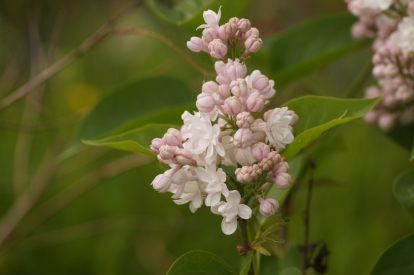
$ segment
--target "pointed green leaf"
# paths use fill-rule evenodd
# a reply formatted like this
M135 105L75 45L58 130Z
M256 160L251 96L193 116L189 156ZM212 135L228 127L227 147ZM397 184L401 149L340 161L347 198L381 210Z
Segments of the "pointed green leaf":
M184 0L172 1L167 4L166 1L154 0L146 0L146 2L150 8L159 18L177 26L182 27L192 32L195 32L197 27L205 23L203 19L203 12L209 9L217 13L221 5L222 7L222 14L220 22L222 25L232 17L240 15L247 3L247 0L240 0L236 1L230 0Z
M240 275L247 275L250 269L251 264L253 255L253 251L250 251L245 254L247 255L242 256L240 262Z
M85 119L79 129L68 151L68 156L72 152L76 152L82 145L81 140L92 140L104 137L110 134L119 133L151 123L180 124L181 120L181 115L189 106L194 105L195 98L187 86L181 81L177 79L169 77L154 77L139 80L117 89L112 93L101 100Z
M211 253L204 251L192 251L183 255L179 258L173 264L170 268L166 275L217 275L236 275L227 264L227 263L217 256Z
M349 14L341 14L339 15L329 16L313 19L300 24L287 30L276 38L270 48L271 69L274 73L271 77L279 87L291 81L308 73L315 71L347 54L364 47L371 43L371 40L355 41L350 37L350 30L353 23L356 22L356 18Z
M414 274L414 235L411 235L401 240L396 243L383 253L372 271L371 275L410 275Z
M361 117L371 110L379 101L381 97L365 99L342 99L326 97L310 96L306 96L293 100L285 104L289 109L295 111L299 117L299 121L294 127L295 140L280 154L287 160L292 159L302 149L308 145L316 139L323 133L329 129L357 118Z
M155 156L155 154L150 150L150 146L152 139L157 138L161 138L166 132L169 128L179 128L175 125L155 124L150 124L121 134L120 134L97 140L83 140L84 144L95 146L103 146L132 152L146 154L146 155Z
M410 170L410 171L404 173L399 176L396 180L394 184L394 194L397 199L404 208L414 217L414 170Z

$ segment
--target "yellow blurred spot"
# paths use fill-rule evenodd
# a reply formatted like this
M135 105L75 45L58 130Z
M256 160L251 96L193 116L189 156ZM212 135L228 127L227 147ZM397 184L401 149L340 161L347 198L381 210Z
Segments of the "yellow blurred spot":
M81 112L88 112L96 103L98 99L99 95L97 89L92 86L85 84L77 84L69 89L67 103L69 107L72 111Z

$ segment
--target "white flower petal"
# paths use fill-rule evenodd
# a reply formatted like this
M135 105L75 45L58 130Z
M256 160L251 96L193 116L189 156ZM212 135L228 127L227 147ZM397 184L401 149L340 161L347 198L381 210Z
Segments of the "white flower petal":
M251 208L248 206L244 204L239 204L238 207L238 215L243 219L247 219L251 218L252 212Z
M238 205L240 203L241 197L240 193L236 190L231 190L233 191L230 191L228 196L226 197L226 201L231 204L235 204Z
M217 204L212 206L211 209L212 212L217 215L221 215L222 214L218 211L219 207L225 204L225 202L220 202Z
M237 223L236 219L235 219L230 222L226 222L226 221L224 218L221 225L223 233L227 235L231 235L232 234L236 231L237 227Z

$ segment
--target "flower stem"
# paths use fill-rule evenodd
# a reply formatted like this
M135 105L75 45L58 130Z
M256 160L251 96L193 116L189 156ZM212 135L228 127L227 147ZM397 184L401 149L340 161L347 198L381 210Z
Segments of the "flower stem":
M241 235L243 244L243 248L246 253L250 251L250 246L249 242L247 224L247 220L242 219L238 219L238 223L241 231ZM254 261L252 261L248 274L249 275L255 275L254 271L253 262Z

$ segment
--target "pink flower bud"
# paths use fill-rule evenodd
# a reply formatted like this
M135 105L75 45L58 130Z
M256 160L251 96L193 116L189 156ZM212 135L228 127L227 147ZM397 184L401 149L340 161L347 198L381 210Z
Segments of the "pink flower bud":
M195 164L195 160L193 158L193 154L189 151L185 149L178 149L175 153L173 160L174 163L182 165L186 165Z
M269 159L265 157L266 158L264 158L260 161L259 165L264 172L268 172L272 170L273 166L273 162Z
M398 101L396 97L396 94L391 93L387 93L386 95L385 93L381 101L384 106L391 108L395 107L398 103Z
M235 17L229 19L229 23L234 23L232 24L238 25L238 24L240 20L239 18Z
M244 44L245 44L245 52L243 53L243 57L247 57L251 52L256 52L261 48L263 44L262 40L258 37L254 36L250 36L252 37L247 38Z
M252 167L252 171L250 173L253 179L253 181L256 181L257 180L259 176L261 176L263 172L261 167L257 164L254 164Z
M267 122L270 114L272 113L274 109L270 109L264 113L263 118L264 116L264 121Z
M271 160L274 166L278 164L282 161L282 157L280 155L277 151L271 151L267 156L267 158Z
M290 168L287 162L283 161L281 162L273 167L272 172L275 176L276 175L280 173L286 173L288 172Z
M257 161L252 157L251 152L251 148L247 147L248 148L235 148L234 152L236 160L238 163L244 166L249 166L253 164L253 163Z
M229 22L225 24L225 31L227 35L230 39L234 39L235 37L235 35L238 29L237 27L237 23L233 22Z
M236 175L237 180L241 183L248 183L253 181L253 178L251 174L252 170L252 167L248 166L243 166L242 168L238 168L235 173Z
M363 118L366 123L373 123L377 120L378 116L378 112L376 110L372 110L368 112Z
M376 86L372 85L372 86L367 87L365 91L365 98L373 98L378 96L381 95L381 91Z
M212 81L207 81L209 82L205 82L202 87L202 92L204 93L211 94L218 93L219 89L219 88L218 84Z
M234 96L243 97L247 96L249 93L249 88L247 83L245 79L239 78L235 80L234 80L231 82L229 87L230 87L231 92Z
M260 94L257 90L251 90L253 91L249 96L246 101L246 105L248 110L251 112L258 112L262 110L264 108L265 100L264 96Z
M264 142L266 138L266 133L263 131L253 131L253 140L260 142ZM252 125L253 129L255 127L259 127L265 122L261 119L256 119L254 123Z
M253 79L252 83L252 87L257 90L263 95L264 95L268 94L271 90L272 88L268 79L265 75L259 74L261 75L259 75Z
M380 65L376 65L373 69L372 73L374 76L374 77L378 79L384 77L384 72L385 66L381 64Z
M252 141L252 137L253 135L249 128L242 128L237 130L234 136L234 144L236 147L245 148L250 146Z
M173 146L177 146L181 148L182 148L182 144L183 138L181 132L178 130L173 128L169 128L166 134L165 133L163 138L167 145Z
M378 65L384 62L384 61L382 57L382 56L377 53L375 53L372 58L372 62L374 65Z
M218 38L218 34L216 30L213 28L205 28L203 31L202 36L202 40L207 44L208 44L215 39Z
M223 25L218 28L217 33L218 31L218 36L221 40L226 41L230 38L229 37L227 33L226 32L226 27L227 23Z
M285 173L280 173L276 175L275 180L275 184L278 188L283 190L289 188L291 184L291 177L289 174Z
M251 24L249 20L244 18L240 20L239 21L237 26L238 30L239 30L243 33L244 33L250 30L251 28Z
M233 96L234 97L230 97L225 100L223 107L224 112L227 114L235 116L238 114L239 114L242 109L242 104L240 100L237 97Z
M261 161L264 157L265 159L270 152L270 147L264 143L262 142L260 142L253 145L251 151L252 157L258 161Z
M171 181L170 177L169 177L164 174L159 174L161 175L157 175L151 184L155 190L161 193L167 192L167 191L170 187L172 182Z
M291 116L292 118L292 122L291 120L290 125L294 126L298 121L298 119L299 119L297 114L293 111L292 110L288 110L284 115L285 116Z
M215 39L209 43L208 48L209 52L211 56L218 59L222 59L226 56L227 52L227 47L223 42L221 39Z
M359 21L359 22L354 23L351 28L351 35L355 40L359 40L367 36L367 33L368 31L365 24Z
M158 161L159 161L166 164L172 164L172 160L170 158L169 160L163 159L158 153L157 157Z
M392 114L388 113L384 113L379 116L378 123L379 127L385 132L387 132L391 130L394 127L395 123L395 116Z
M252 28L248 31L245 33L245 37L246 39L252 36L256 36L259 37L260 35L259 31L258 29L253 27L254 28Z
M247 70L245 64L241 64L237 58L235 61L233 61L229 59L227 63L223 65L219 63L218 65L216 61L215 68L218 75L216 78L216 81L220 84L230 84L232 80L235 80L239 78L243 78L246 76Z
M166 145L165 141L164 140L159 138L155 138L154 140L153 138L151 145L150 144L150 148L155 154L159 154L159 148L164 145Z
M220 96L222 99L226 99L226 98L230 97L231 93L230 94L230 89L228 85L226 85L222 84L224 85L219 85L219 89L218 92Z
M191 51L196 52L200 52L203 48L203 40L201 38L197 37L193 37L187 42L187 46Z
M270 198L265 200L261 197L258 197L258 200L260 204L259 212L260 212L262 216L266 217L266 218L271 216L275 214L277 211L279 207L279 205L277 201L273 199Z
M254 120L254 119L249 112L241 112L243 113L239 113L236 118L236 123L238 127L243 128L248 128L253 124Z
M164 160L172 160L173 156L174 158L175 153L178 148L179 147L175 146L164 145L160 147L159 152L160 150L159 156Z
M215 105L215 101L212 95L208 93L202 93L197 96L196 106L200 112L208 113L212 111L214 109Z
M384 77L389 78L391 78L397 75L398 73L398 69L396 65L392 64L389 64L385 66L383 71Z

